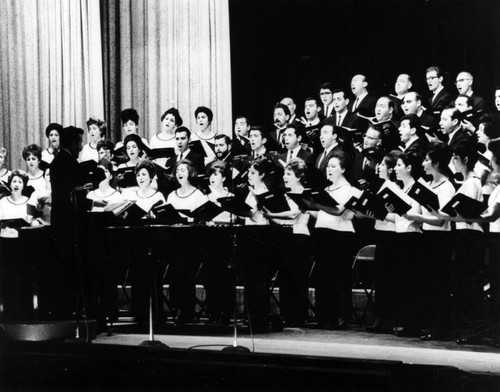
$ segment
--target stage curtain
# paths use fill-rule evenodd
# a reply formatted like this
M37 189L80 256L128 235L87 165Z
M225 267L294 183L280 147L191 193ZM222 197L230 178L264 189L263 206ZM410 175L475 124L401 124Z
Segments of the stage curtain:
M0 26L0 89L1 99L0 144L9 150L10 167L26 169L20 152L27 144L36 143L46 148L47 142L44 132L46 126L52 122L58 122L64 126L75 125L84 128L88 117L94 115L102 118L104 114L104 94L103 83L99 0L0 0L0 8L2 12L2 22Z
M106 0L101 3L103 22L103 35L106 117L114 129L115 141L121 138L119 111L133 106L140 115L139 133L148 139L159 131L161 113L171 107L178 107L186 126L193 130L195 125L194 110L199 106L208 106L215 112L212 127L220 133L231 135L232 129L229 24L229 10L227 0Z

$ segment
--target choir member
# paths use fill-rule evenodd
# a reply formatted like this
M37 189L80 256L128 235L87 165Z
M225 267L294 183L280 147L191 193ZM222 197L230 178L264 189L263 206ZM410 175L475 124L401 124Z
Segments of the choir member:
M201 258L199 253L200 249L193 245L193 238L186 235L176 236L176 241L172 245L170 263L170 275L171 279L170 290L172 303L178 311L177 322L182 324L193 321L195 310L196 298L195 277L198 270ZM180 187L172 192L167 196L167 204L171 204L176 210L186 210L191 211L207 202L208 198L199 189L194 186L193 182L197 174L196 170L189 160L183 159L176 163L175 168L175 177ZM194 239L196 241L200 243L201 239Z
M22 158L26 161L28 172L28 186L32 186L35 191L41 195L45 196L48 191L46 185L46 180L44 176L44 171L40 168L40 164L42 155L42 151L40 147L36 144L32 144L25 147L22 152Z
M7 151L4 147L0 147L0 181L7 183L10 176L11 172L6 165Z
M129 135L133 134L138 135L139 129L139 115L136 110L132 108L128 108L123 110L120 114L122 125L122 135L124 138ZM120 149L124 146L124 140L116 143L115 150L116 151ZM148 142L145 138L141 138L142 142L145 146L148 146Z
M56 154L60 147L60 138L61 132L63 128L60 124L56 123L51 123L46 127L45 133L49 143L49 145L42 153L42 160L48 164L50 164L54 158L55 154Z
M151 149L170 148L176 148L175 139L175 130L183 124L183 120L176 108L170 108L163 113L161 117L161 127L160 131L152 137L149 144Z
M424 304L430 319L430 329L428 333L421 336L421 340L449 340L452 332L451 317L451 259L452 255L451 228L450 222L440 219L433 215L430 210L422 206L422 214L408 213L408 217L422 224L424 247L421 263L424 270L422 281ZM443 208L455 194L455 189L449 178L451 173L448 167L451 156L451 152L448 147L442 144L430 145L422 165L425 172L432 179L426 184L438 196L439 208Z
M459 94L467 95L472 98L473 102L473 107L475 111L479 112L485 110L485 103L483 98L478 96L474 94L472 87L473 83L473 76L468 72L464 71L459 73L456 78L456 82L455 83Z
M483 269L484 253L483 230L477 222L464 221L459 217L452 217L442 213L435 214L442 219L456 220L456 228L454 232L453 245L455 254L453 267L453 292L454 306L456 313L454 314L455 328L460 343L465 343L476 334L479 329L484 327L484 318L485 314L483 292ZM456 171L462 175L464 180L457 192L481 202L483 201L481 180L473 170L478 159L476 143L464 141L454 145L452 149L452 163Z
M105 177L99 184L95 190L91 190L87 195L87 198L94 201L109 203L119 202L119 201L123 200L121 193L117 190L111 186L110 182L112 181L114 173L114 169L111 162L105 159L99 160L99 167L104 171ZM94 206L92 210L96 210Z
M134 134L130 134L125 137L123 144L125 148L128 159L128 161L119 165L118 169L129 167L136 167L141 160L144 154L146 147L141 139L138 135Z
M135 167L135 171L138 187L136 188L128 188L124 190L122 195L125 200L135 201L135 203L145 211L149 212L153 206L159 203L161 204L165 204L165 199L162 193L157 190L153 185L153 180L156 174L156 170L154 164L147 159L139 161Z
M349 110L352 113L360 112L361 113L366 112L370 117L374 115L376 100L373 96L369 95L367 88L368 86L368 82L366 76L358 74L354 76L351 81L351 89L353 94L355 98L350 105Z
M320 87L319 95L322 103L322 109L321 113L323 118L327 118L333 115L334 111L333 104L333 92L334 88L332 83L328 82L324 82Z
M309 258L310 250L310 235L308 224L310 216L307 211L301 211L297 205L289 196L285 195L290 211L273 213L264 208L264 215L275 223L293 227L293 239L280 255L281 262L279 267L280 307L280 314L285 322L285 326L292 327L301 326L307 318L308 295L308 278L310 267ZM293 194L301 194L305 191L304 185L307 167L304 161L299 158L293 158L286 164L283 179L285 187Z
M424 310L422 298L421 277L424 272L421 267L422 236L421 225L410 218L411 214L421 214L421 206L415 201L410 198L409 202L411 207L409 211L410 215L406 214L402 216L392 212L386 218L394 221L396 230L394 255L397 259L395 278L397 289L396 295L398 302L396 308L402 330L398 331L397 335L403 337L419 337L424 323ZM401 154L394 169L397 178L402 184L402 191L407 194L415 182L420 176L422 166L420 154L414 151Z
M443 87L444 76L440 68L436 66L429 66L426 71L426 81L431 95L429 99L429 105L428 109L430 110L432 115L439 116L439 113L445 108L449 106L453 99L452 95Z
M23 219L29 224L33 221L33 217L28 214L28 203L30 200L29 196L24 195L23 191L26 187L28 182L28 177L25 173L18 171L13 171L9 178L8 184L11 190L11 195L0 199L0 221L4 220ZM14 227L9 227L8 225L0 230L0 237L9 238L13 238L18 237L18 230Z
M211 127L213 119L213 114L212 110L204 106L200 106L195 111L195 117L197 126L197 130L192 133L190 140L191 142L195 142L199 141L201 145L201 150L196 152L204 156L204 165L214 160L215 155L214 151L215 137L218 133L217 130L213 130ZM192 143L193 147L196 144Z
M326 177L332 184L325 189L329 195L339 204L335 207L325 208L317 212L311 212L317 219L315 224L316 270L317 277L316 286L316 314L319 328L327 329L345 329L351 316L352 298L351 269L354 250L354 228L352 224L353 213L345 209L344 204L353 196L353 188L347 180L345 175L349 157L342 151L333 151L328 161L326 169Z
M88 143L84 145L82 150L80 154L79 161L82 162L93 160L93 161L98 162L99 158L97 147L98 142L102 140L106 137L106 124L103 120L94 117L90 117L87 121L88 139Z
M235 120L234 129L234 133L233 144L232 148L234 156L241 155L249 155L251 151L250 144L248 137L251 126L250 119L246 116L237 116Z
M489 318L494 346L500 347L500 250L500 160L500 140L490 141L488 148L491 154L491 164L496 183L496 185L488 200L488 209L475 221L481 223L489 223L489 232L486 237L486 244L489 250L489 263L487 271L487 276L490 286L489 291L490 295L489 314ZM463 343L480 343L485 334L480 333L475 337L469 337L468 341L463 341Z
M219 206L220 206L219 198L234 196L225 185L228 175L228 167L225 161L214 161L209 166L207 170L207 174L209 182L208 191L207 195L209 200ZM231 223L231 215L228 211L223 211L212 220L215 223Z
M368 332L381 333L393 333L397 318L396 309L396 274L395 276L396 265L398 261L394 253L394 245L396 241L395 233L396 231L395 223L388 219L381 220L376 218L375 225L375 241L376 247L374 265L374 278L376 295L375 302L375 313L376 319L373 325L367 328ZM396 183L396 175L394 169L398 159L402 153L400 150L393 150L384 156L377 169L379 178L385 181L390 181ZM372 214L370 218L375 219Z

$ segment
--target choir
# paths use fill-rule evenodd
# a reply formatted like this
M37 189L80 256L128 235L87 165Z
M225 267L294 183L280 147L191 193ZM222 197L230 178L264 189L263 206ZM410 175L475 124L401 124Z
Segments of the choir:
M160 130L148 141L139 136L139 114L132 107L121 112L124 139L115 144L106 138L106 122L92 117L87 121L88 142L79 153L79 168L75 173L81 180L90 212L109 212L129 225L138 226L152 222L234 228L248 225L251 235L240 235L237 245L223 230L216 240L227 247L200 246L207 241L191 236L179 239L171 251L171 298L179 322L192 322L196 303L195 278L203 260L207 261L206 283L208 310L212 320L229 320L235 279L243 282L249 321L257 331L268 327L271 276L278 276L281 316L288 326L303 326L308 314L308 283L315 287L314 310L318 329L347 329L352 316L352 261L359 248L369 244L377 245L374 266L376 322L366 329L373 333L389 333L426 340L455 340L462 344L481 342L487 337L500 345L500 291L499 287L500 237L500 87L495 94L495 112L486 112L485 100L472 92L473 76L465 71L456 76L457 96L444 89L442 71L434 65L426 70L429 99L411 89L411 76L400 74L395 84L395 93L376 98L369 94L367 77L355 74L351 82L352 95L328 82L321 85L317 96L304 100L304 116L300 118L293 98L285 97L273 107L273 128L255 125L244 115L235 118L233 139L212 128L213 112L204 106L195 109L196 130L186 128L177 108L167 109L160 118ZM67 128L54 123L47 125L48 147L44 150L33 143L22 150L28 173L6 167L7 150L0 147L0 203L1 237L16 237L22 225L50 225L52 161L65 149L60 142ZM290 229L287 235L258 229L263 226ZM234 256L240 259L236 275L230 273ZM135 303L138 318L145 315L140 303ZM312 263L314 280L309 281Z

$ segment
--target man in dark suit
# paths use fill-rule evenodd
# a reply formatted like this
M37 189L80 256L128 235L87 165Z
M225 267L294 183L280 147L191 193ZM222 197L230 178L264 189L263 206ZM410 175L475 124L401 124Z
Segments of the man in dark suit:
M427 130L431 132L438 128L438 122L436 118L429 114L425 112L424 108L422 105L422 99L420 94L416 92L410 92L405 95L402 106L405 116L410 114L414 114L418 116L420 120L420 126Z
M334 150L340 150L340 145L338 141L338 136L334 126L330 124L326 124L321 127L320 133L320 140L323 150L321 154L316 158L315 166L324 176L326 173L326 168L328 161L331 157Z
M346 95L345 91L341 89L335 89L333 92L333 98L334 112L330 121L334 123L336 126L348 128L355 128L357 116L352 113L348 111L349 100Z
M231 161L232 153L232 140L227 135L217 134L214 139L216 160L227 162Z
M460 94L466 95L472 98L473 102L473 108L476 112L480 112L485 110L485 103L483 98L474 94L472 89L473 81L473 76L468 72L461 72L457 75L456 82L456 86L459 93Z
M479 117L474 109L474 102L472 97L465 95L461 94L455 99L454 106L461 114L461 126L466 130L474 134L479 124Z
M289 97L284 97L280 102L280 103L285 105L289 108L290 116L288 120L288 124L295 124L293 123L300 121L297 119L296 112L296 104L295 104L293 99Z
M349 107L349 112L354 113L360 111L367 114L371 117L373 117L376 103L376 98L369 95L367 90L368 82L364 75L358 74L353 77L351 81L351 88L354 98L352 102Z
M412 86L411 77L407 74L400 74L397 78L395 85L395 89L396 95L391 94L390 98L394 103L394 115L396 119L401 118L404 114L402 109L402 105L404 97L410 90Z
M320 93L319 93L322 104L323 105L321 113L321 117L325 119L333 115L334 111L333 106L333 92L334 88L332 83L327 82L320 85Z
M277 103L274 108L273 118L274 122L274 130L270 132L266 147L270 151L275 151L280 152L284 151L284 147L283 134L285 130L289 123L290 113L288 106L281 103Z
M279 161L282 165L284 167L289 163L291 159L298 158L302 159L308 167L310 165L312 158L312 154L301 146L302 136L302 132L300 128L293 125L289 125L285 131L284 136L286 151L282 153L278 156Z
M443 76L441 71L439 67L435 66L432 66L426 69L426 81L430 91L431 95L429 99L429 105L428 109L433 116L439 118L441 112L444 108L448 107L453 100L453 96L444 88L443 83Z
M191 133L189 129L183 126L180 126L175 131L175 137L177 148L178 153L172 161L168 166L170 167L172 172L173 172L176 163L183 159L189 160L198 173L204 173L205 168L203 156L192 151L189 146Z
M379 183L379 179L376 173L376 167L377 165L383 157L383 128L379 125L370 125L364 135L362 150L357 152L354 159L353 172L353 179L356 183L359 189L363 189L377 190Z
M441 114L440 125L441 132L447 136L447 143L450 148L459 143L465 140L466 141L472 140L473 134L461 127L460 118L460 111L456 108L448 108L443 110Z
M401 120L399 129L400 135L401 140L403 144L403 152L407 153L412 151L424 156L425 150L428 144L428 141L425 136L421 128L420 122L420 118L415 114L409 114L404 116Z
M314 97L306 98L304 108L304 116L300 120L303 126L304 134L303 132L302 142L308 145L312 150L313 154L317 155L322 148L320 143L319 138L320 129L322 124L320 119L321 105L320 100Z
M250 121L247 116L238 116L235 120L234 136L233 141L232 149L232 153L234 156L241 155L249 155L251 151L250 144L248 139L248 135L250 128Z

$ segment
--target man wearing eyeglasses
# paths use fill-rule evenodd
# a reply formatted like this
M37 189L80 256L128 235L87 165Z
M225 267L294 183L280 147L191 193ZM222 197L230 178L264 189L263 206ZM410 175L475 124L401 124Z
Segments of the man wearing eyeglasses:
M473 109L477 112L482 112L485 108L485 103L483 98L478 96L473 93L472 84L473 86L473 76L468 72L459 72L455 83L459 94L466 95L472 98L473 102Z
M439 67L435 66L432 66L426 69L426 81L431 94L429 98L429 113L439 119L440 114L444 108L448 106L453 100L453 96L444 88L443 83L443 75Z

